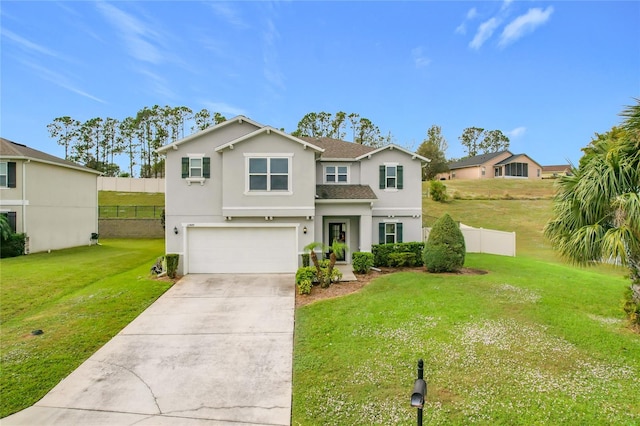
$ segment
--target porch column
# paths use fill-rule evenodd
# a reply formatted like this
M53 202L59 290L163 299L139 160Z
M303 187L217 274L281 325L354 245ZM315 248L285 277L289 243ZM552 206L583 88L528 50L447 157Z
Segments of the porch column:
M360 251L365 252L371 252L372 240L372 236L374 232L372 225L372 217L370 212L369 214L360 216L360 228L359 232L360 238Z

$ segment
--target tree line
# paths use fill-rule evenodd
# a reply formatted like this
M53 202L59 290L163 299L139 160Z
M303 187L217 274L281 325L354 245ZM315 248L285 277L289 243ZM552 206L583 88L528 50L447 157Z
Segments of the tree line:
M164 162L156 152L159 147L185 137L185 126L191 124L190 133L202 130L227 120L222 114L203 109L195 113L189 108L184 106L175 107L154 105L152 108L144 107L134 115L120 120L109 117L105 118L95 117L82 122L69 116L55 118L47 127L51 137L57 140L57 143L65 148L65 159L102 172L107 176L134 176L134 170L138 169L140 178L164 177ZM127 157L128 170L122 171L116 163L116 158Z
M50 134L65 150L65 159L78 163L102 172L107 176L134 176L135 170L143 178L164 176L164 160L155 152L159 147L185 137L185 129L190 123L189 134L226 121L226 117L219 113L203 109L195 113L186 106L171 107L154 105L153 107L144 107L134 115L120 120L109 117L105 118L97 117L81 122L69 116L55 118L47 127ZM396 141L392 133L383 134L371 120L358 114L339 111L334 114L326 112L309 112L298 122L297 127L291 134L297 137L326 137L340 140L351 139L352 142L378 148ZM433 180L438 174L449 171L447 163L455 159L446 159L445 155L448 145L440 126L432 125L427 131L427 136L418 148L416 153L432 160L423 168L423 180ZM499 130L487 130L477 127L465 128L459 139L469 156L509 149L509 139ZM127 169L122 171L115 160L126 157Z

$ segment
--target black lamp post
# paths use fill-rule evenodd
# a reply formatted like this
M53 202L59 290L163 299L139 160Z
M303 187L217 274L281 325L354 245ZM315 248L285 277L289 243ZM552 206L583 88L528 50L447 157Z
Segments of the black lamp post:
M418 377L415 381L413 391L411 397L411 406L417 408L417 425L422 426L423 422L422 420L423 408L425 399L427 392L427 385L423 378L423 360L419 358L418 365Z

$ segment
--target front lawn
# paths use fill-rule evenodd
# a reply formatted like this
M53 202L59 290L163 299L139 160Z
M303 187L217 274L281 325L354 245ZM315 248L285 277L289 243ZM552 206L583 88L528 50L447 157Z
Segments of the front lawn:
M631 333L625 326L621 303L622 291L628 283L622 275L549 263L529 257L514 258L468 253L465 266L490 271L485 275L441 275L411 272L392 274L377 279L357 294L304 306L296 311L294 366L293 425L398 424L415 425L416 410L409 406L409 399L416 373L417 359L424 358L428 391L424 414L426 424L605 424L634 425L640 422L640 336Z
M156 259L164 253L164 241L159 240L103 240L99 246L87 246L0 260L2 284L0 290L1 351L0 418L33 404L117 333L169 288L171 283L150 279L149 270ZM31 331L41 329L45 333L33 336Z

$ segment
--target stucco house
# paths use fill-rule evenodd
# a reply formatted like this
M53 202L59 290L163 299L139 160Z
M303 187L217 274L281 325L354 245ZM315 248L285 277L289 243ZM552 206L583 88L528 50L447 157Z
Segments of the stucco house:
M572 169L571 165L565 164L567 165L551 165L543 166L542 173L542 179L552 179L566 176L570 176L572 173Z
M449 172L438 175L438 179L491 179L496 178L541 179L542 175L542 166L526 154L512 154L509 150L492 153L488 153L465 158L459 161L449 163Z
M26 254L90 244L92 233L98 233L98 202L97 179L99 172L59 158L0 137L0 214L7 216L13 231L27 234Z
M422 207L421 168L428 159L394 145L377 148L326 138L297 138L269 126L263 125L242 115L162 147L158 151L166 156L166 196L165 200L166 252L180 254L180 273L292 273L297 269L305 246L312 242L322 242L329 245L336 239L343 240L349 249L341 261L350 263L352 251L370 251L372 245L383 242L422 241Z

